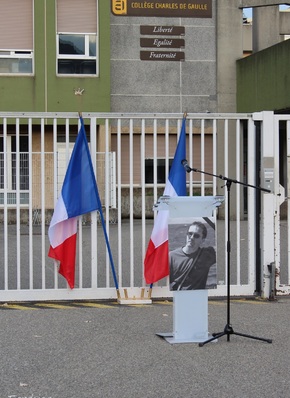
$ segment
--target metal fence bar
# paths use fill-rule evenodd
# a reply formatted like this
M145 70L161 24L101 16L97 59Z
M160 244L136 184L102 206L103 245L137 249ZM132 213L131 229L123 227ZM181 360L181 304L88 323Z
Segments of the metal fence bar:
M78 286L81 290L83 287L83 242L83 231L82 224L83 216L80 216L78 222Z
M16 196L16 248L17 262L16 285L18 290L22 289L21 288L21 261L20 238L20 178L19 174L20 164L20 147L19 140L20 140L19 136L20 132L19 133L20 126L19 124L20 122L18 118L16 120L16 152L15 156L16 160Z
M165 155L166 159L169 159L170 157L170 120L167 118L165 121ZM176 142L176 146L177 144L179 139L181 127L181 123L179 118L177 121ZM166 162L166 168L165 181L167 182L169 175L170 171L169 166L169 162ZM165 283L167 287L169 284L169 276L165 278ZM158 284L160 284L159 281Z
M237 274L237 284L240 285L241 281L241 243L240 239L241 239L240 231L241 225L240 227L241 209L241 185L236 183L236 229L235 227L236 233L236 243L237 247L236 252ZM241 182L240 165L240 157L241 149L240 145L241 141L240 132L240 120L237 118L235 127L236 129L235 139L236 143L236 180Z
M130 122L129 139L129 154L130 158L129 162L130 166L130 213L129 217L130 219L130 287L134 287L134 243L135 239L134 234L134 194L133 190L134 178L134 151L133 142L134 122L131 118Z
M41 135L40 139L41 157L41 163L40 167L41 171L40 173L41 177L41 245L42 249L41 254L42 279L42 289L46 289L46 261L47 263L45 252L45 241L46 243L45 234L45 179L45 125L45 121L43 117L41 120Z
M168 159L170 155L169 154L169 137L170 131L169 121L167 118L165 121L165 158ZM167 181L169 174L169 162L166 162L165 165L165 177L166 181Z
M55 117L53 120L53 156L53 179L54 207L54 209L57 202L58 196L59 195L58 190L58 173L57 142L57 135L58 131L57 126L57 120ZM58 290L58 266L57 261L53 259L52 261L53 263L54 284L54 288Z
M140 148L140 157L141 165L140 163L141 179L141 206L142 212L141 210L142 240L142 244L141 248L142 252L142 258L146 258L145 257L147 247L146 230L146 202L145 179L145 136L146 126L145 121L143 118L141 121L141 125ZM142 277L142 287L145 287L145 282L144 277ZM142 261L142 275L144 275L144 264Z
M78 220L78 285L79 289L82 289L83 287L83 227L82 229L83 216L80 216ZM80 130L81 124L79 119L78 122L78 131Z
M193 126L193 122L191 118L189 121L189 127L188 131L189 135L189 155L188 153L189 163L191 165L193 165ZM189 173L189 196L192 196L193 194L193 173Z
M204 119L202 119L201 122L201 164L200 168L202 171L206 171L205 168L205 140L204 123ZM204 196L205 194L205 174L202 173L201 176L201 196Z
M255 270L256 248L255 244L256 240L255 229L255 221L256 217L255 200L257 193L254 188L248 188L247 191L248 208L247 206L248 218L247 226L248 236L248 277L249 283L253 285L255 282ZM254 172L256 166L255 159L256 140L255 133L255 125L253 120L248 120L248 129L247 140L248 144L247 153L248 164L247 175L247 180L248 184L254 185L256 184Z
M98 285L97 258L97 213L95 210L91 215L91 257L90 255L91 261L91 268L90 272L91 280L91 287L96 289ZM90 149L93 168L96 176L97 166L97 160L95 155L97 148L97 132L96 128L97 124L97 119L93 116L90 121L90 145L91 143Z
M33 288L33 277L34 273L33 260L33 252L34 248L33 239L33 195L31 194L33 191L33 158L32 135L32 120L30 117L28 120L28 140L29 162L29 193L30 191L29 200L29 289L32 290Z
M8 250L8 213L7 198L8 172L7 167L8 169L7 154L7 119L3 117L3 138L4 164L3 171L4 169L4 180L3 178L4 186L4 212L3 216L4 226L4 276L3 274L4 280L4 289L8 291L8 263L9 259Z
M154 188L153 194L154 198L154 202L155 204L158 198L157 195L157 156L158 158L157 149L157 119L154 119L153 126L153 159L154 157L153 166L153 170Z
M215 118L212 122L213 140L213 174L217 175L217 121ZM217 194L217 178L213 178L213 195L216 196Z
M229 170L228 162L230 160L228 159L229 147L228 126L228 119L225 119L224 122L224 174L227 178ZM228 219L230 219L230 214L228 214L228 208L226 204L225 206L225 242L227 242L228 236ZM228 262L227 253L227 245L225 245L225 279L226 285L228 282L228 267L227 260ZM229 199L228 191L225 188L225 205Z
M122 199L122 192L121 188L122 182L121 177L122 167L121 156L122 158L121 143L121 119L118 119L117 124L117 186L118 208L117 215L118 231L117 229L118 235L118 264L119 286L123 288L123 279L122 258L123 254L122 247L123 249L122 242L122 205L121 207Z
M288 183L286 196L287 200L287 212L288 216L287 221L287 250L288 255L287 258L287 269L288 275L287 282L289 286L290 284L290 216L289 218L290 210L290 181L289 174L288 175L288 179L287 183ZM286 123L286 128L287 148L287 172L288 174L290 171L290 121L289 119Z

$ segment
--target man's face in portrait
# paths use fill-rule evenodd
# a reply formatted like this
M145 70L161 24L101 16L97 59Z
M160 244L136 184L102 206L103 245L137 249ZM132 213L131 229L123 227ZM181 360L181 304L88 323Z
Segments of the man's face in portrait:
M200 227L197 225L191 225L187 233L186 244L187 249L192 252L196 251L199 248L203 241L202 231Z

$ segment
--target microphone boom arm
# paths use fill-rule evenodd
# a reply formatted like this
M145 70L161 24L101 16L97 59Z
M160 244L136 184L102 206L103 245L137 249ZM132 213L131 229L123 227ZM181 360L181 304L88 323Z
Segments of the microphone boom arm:
M221 175L218 175L204 171L200 170L199 169L190 167L186 159L183 159L181 162L187 173L194 172L196 172L215 177L220 179L224 181L226 181L226 186L227 184L236 183L247 187L251 187L268 193L272 193L270 192L272 191L265 188L260 187L245 183L242 182L234 179L229 178L220 174Z

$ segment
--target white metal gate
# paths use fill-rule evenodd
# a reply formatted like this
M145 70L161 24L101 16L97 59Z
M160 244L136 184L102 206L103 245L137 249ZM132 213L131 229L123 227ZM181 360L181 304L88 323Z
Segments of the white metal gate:
M60 135L65 138L66 150L68 160L70 137L76 133L78 115L74 113L68 114L0 113L1 127L0 168L1 172L0 189L1 222L0 229L0 301L83 299L104 299L116 297L116 288L112 276L111 267L102 229L96 212L82 218L79 223L76 275L76 289L68 289L64 280L58 274L56 265L47 256L49 244L47 234L47 229L57 197L57 143ZM89 134L93 165L95 169L111 248L121 296L138 297L148 295L149 287L145 285L143 274L143 261L154 222L152 206L162 194L169 169L169 160L173 157L181 126L182 114L83 114L86 129ZM254 115L242 114L187 114L187 161L193 167L254 185L256 184L256 132L255 121L260 120L263 127L263 113ZM217 226L218 287L209 291L209 296L226 296L227 277L226 252L227 220L230 216L231 230L231 295L253 295L256 290L256 276L257 232L255 228L257 207L255 190L234 183L231 189L231 215L227 214L226 207L220 210ZM228 195L221 179L208 177L203 174L191 173L188 177L188 195ZM116 156L116 207L111 206L110 162L109 152L114 152ZM152 297L172 297L168 288L168 280L164 279L152 288ZM101 175L97 166L97 152L104 152L105 156ZM23 176L21 159L23 152L27 158L28 175ZM14 147L9 151L7 147L8 137L13 137ZM9 201L11 188L14 195L14 201ZM12 185L8 183L12 178Z
M290 226L289 208L290 186L290 115L275 115L271 112L262 112L262 113L254 115L254 119L262 121L262 178L265 184L269 183L272 193L264 195L262 203L262 216L264 228L262 236L263 280L263 295L266 297L277 295L289 295L290 291L290 242L289 238Z

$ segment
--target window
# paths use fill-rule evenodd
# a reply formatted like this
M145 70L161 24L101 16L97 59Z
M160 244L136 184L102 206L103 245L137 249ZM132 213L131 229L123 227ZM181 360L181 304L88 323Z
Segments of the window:
M13 0L13 2L9 0L1 0L0 27L0 74L33 74L33 0Z
M158 159L156 160L157 164L157 183L162 183L162 184L166 183L166 167L165 169L166 163L166 159ZM145 159L145 183L154 183L154 160L152 159ZM172 165L173 159L169 159L169 170L171 166Z
M61 75L97 75L98 71L98 61L97 10L97 0L84 0L80 2L79 0L57 0L57 73Z
M17 171L16 166L17 166L16 151L16 136L11 135L7 135L7 155L6 153L7 165L6 169L7 177L7 184L8 204L16 204L17 175ZM28 136L24 136L20 135L19 138L19 180L20 200L20 204L27 204L29 199L29 169L28 146ZM0 139L0 205L4 204L4 198L3 194L4 186L4 150L3 135Z

